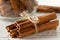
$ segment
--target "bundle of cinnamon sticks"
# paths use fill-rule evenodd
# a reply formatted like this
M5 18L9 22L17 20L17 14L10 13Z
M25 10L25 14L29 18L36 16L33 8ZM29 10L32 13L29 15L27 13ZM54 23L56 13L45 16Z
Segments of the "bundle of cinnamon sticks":
M49 6L43 5L39 5L37 8L37 12L53 12L60 13L60 7L56 6Z
M21 20L17 21L14 23L10 25L6 26L6 28L10 36L14 38L19 38L30 35L34 33L36 33L35 25L28 19L24 19L26 20ZM53 11L52 13L41 16L38 16L38 22L37 26L38 32L42 32L43 31L52 29L56 29L59 23L57 19L56 20L57 17L55 13Z

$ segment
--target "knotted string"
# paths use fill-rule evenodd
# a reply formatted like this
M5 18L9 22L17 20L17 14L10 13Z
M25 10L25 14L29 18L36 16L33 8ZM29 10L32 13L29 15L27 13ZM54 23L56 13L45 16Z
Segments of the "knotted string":
M26 13L28 12L23 11L23 13L21 13L21 16L28 19L34 24L36 32L38 32L37 24L38 22L38 17L35 16L31 17Z

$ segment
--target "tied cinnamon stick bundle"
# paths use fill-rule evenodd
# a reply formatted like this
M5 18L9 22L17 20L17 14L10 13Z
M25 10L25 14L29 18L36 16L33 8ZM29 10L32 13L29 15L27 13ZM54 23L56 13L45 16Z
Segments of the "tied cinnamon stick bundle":
M60 13L60 7L50 6L43 5L39 5L37 8L37 12L55 12Z
M18 11L19 13L20 7L20 0L10 0L11 4L15 14L15 16L19 16Z
M40 22L41 24L46 22L57 18L56 14L53 12L49 14L48 13L45 17L45 15L43 16L39 16L38 19L39 22L38 23ZM26 21L22 23L16 22L17 26L20 26L20 29L22 29L26 27L32 26L34 24L30 22L32 21L27 20L29 21ZM18 25L19 24L21 25ZM23 26L23 27L22 28L22 26Z
M55 13L51 13L43 16L40 16L38 18L41 25L41 24L57 18L57 17ZM16 23L14 25L20 26L21 29L25 28L30 26L33 25L33 23L31 23L31 21L29 21L28 19L25 19L25 20L16 21ZM10 28L10 26L7 27L8 30L11 30L11 29L9 29ZM18 25L19 23L20 25ZM12 27L12 28L14 28ZM22 26L23 26L23 27ZM9 27L9 28L8 28Z
M27 19L24 20L21 20L14 23L13 24L9 25L6 28L8 32L10 33L10 36L14 38L14 37L23 37L29 35L29 34L35 33L36 30L35 30L34 24ZM48 30L50 27L51 29L56 28L58 23L58 21L55 22L53 21L54 23L52 23L52 25L50 26L50 24L49 25L47 25L48 23L50 23L50 20L56 19L56 14L55 13L48 14L44 16L41 16L37 18L39 19L39 23L37 25L38 28L40 26L41 27L40 25L46 26L42 24L46 24L47 25L46 27ZM41 31L43 31L44 29L41 28L42 30L38 29L38 32L39 32L39 30ZM34 31L30 31L30 30L34 30ZM53 24L56 23L56 25ZM42 18L40 19L40 18ZM47 23L47 24L46 23ZM39 25L39 26L38 25ZM44 28L45 28L45 27ZM26 34L27 33L27 34Z
M55 29L57 28L58 24L58 20L56 20L54 21L45 23L41 25L38 25L38 31L41 32L48 30ZM35 29L31 27L29 28L31 29L27 28L28 30L23 33L17 32L17 29L15 29L10 32L10 36L14 38L19 38L30 35L31 34L35 33Z

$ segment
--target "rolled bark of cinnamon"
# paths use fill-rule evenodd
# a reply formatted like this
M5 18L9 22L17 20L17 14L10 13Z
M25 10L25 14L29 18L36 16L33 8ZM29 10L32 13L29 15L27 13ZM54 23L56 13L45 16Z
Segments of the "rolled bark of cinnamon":
M15 16L18 16L18 12L20 9L20 3L19 5L20 1L18 0L10 0L12 7L15 13Z
M60 13L60 7L50 6L43 5L39 5L37 8L37 12L55 12Z
M25 6L23 6L25 5L20 2L20 13L24 11L25 10L26 10Z
M39 33L40 32L47 30L54 28L56 28L57 27L59 23L58 24L58 20L54 20L56 21L49 22L39 25L37 25ZM32 29L28 31L21 34L20 32L19 36L16 37L21 37L19 38L26 36L27 36L36 32L34 28L32 28Z
M6 29L9 31L13 29L18 27L19 28L20 26L20 29L23 29L31 26L34 25L32 22L27 19L23 20L22 20L15 22L15 24L10 25L6 26ZM55 13L51 13L43 16L40 16L38 17L39 21L40 24L44 23L57 18L56 14ZM14 25L14 26L13 27L13 25ZM17 26L16 27L16 25L17 25Z

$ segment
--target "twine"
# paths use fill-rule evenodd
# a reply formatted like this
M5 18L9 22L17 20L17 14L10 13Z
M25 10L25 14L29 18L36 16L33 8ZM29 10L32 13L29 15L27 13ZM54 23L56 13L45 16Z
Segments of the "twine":
M27 19L28 19L34 24L36 32L38 32L38 29L37 25L38 21L38 17L35 16L31 17L26 13L28 12L23 11L23 13L21 13L21 16Z

